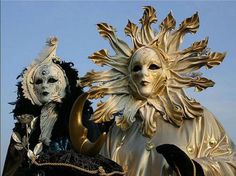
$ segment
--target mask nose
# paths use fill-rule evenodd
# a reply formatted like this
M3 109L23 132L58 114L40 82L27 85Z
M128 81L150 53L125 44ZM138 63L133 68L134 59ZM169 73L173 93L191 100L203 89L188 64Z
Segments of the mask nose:
M147 68L143 68L141 71L141 75L144 77L148 76L149 74L148 69Z
M43 81L42 85L42 89L44 89L48 88L48 85L46 81Z

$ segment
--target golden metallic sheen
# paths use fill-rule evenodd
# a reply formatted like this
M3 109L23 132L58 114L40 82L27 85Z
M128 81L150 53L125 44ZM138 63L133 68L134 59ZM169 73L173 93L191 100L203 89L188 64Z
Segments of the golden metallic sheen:
M109 70L96 72L96 71L88 72L81 80L82 86L90 86L89 94L89 98L94 99L101 98L109 94L109 98L97 104L97 108L94 113L93 118L94 122L105 122L115 118L115 123L110 130L106 142L101 151L101 154L115 161L122 166L128 166L128 176L150 176L177 175L162 156L156 152L155 147L164 144L171 144L175 145L181 149L193 160L200 164L205 174L211 176L222 176L227 175L232 176L236 175L236 156L235 147L233 143L227 135L221 125L212 114L199 103L185 94L184 89L192 87L199 91L203 90L214 85L213 81L206 78L196 72L204 66L209 69L220 64L225 57L225 53L215 52L210 52L207 46L208 42L208 38L195 42L187 48L182 50L180 48L184 36L188 33L195 34L199 27L199 17L197 13L181 22L178 28L175 28L176 22L171 12L167 16L159 25L159 31L153 30L151 25L157 22L156 12L154 8L150 6L145 6L142 18L139 20L141 27L129 21L125 28L125 34L131 37L133 45L131 47L116 36L115 28L105 23L101 23L97 25L100 35L109 41L111 46L115 52L115 56L110 56L107 50L103 49L91 55L90 58L94 63L100 66L105 65L112 68Z
M100 136L98 140L94 143L90 142L88 138L87 137L88 130L83 126L82 121L82 116L83 108L84 104L87 99L88 95L89 97L88 93L84 93L78 97L73 106L72 109L70 116L69 125L69 132L72 143L72 145L75 150L76 151L83 154L89 155L93 155L98 154L106 138L106 134L105 133Z

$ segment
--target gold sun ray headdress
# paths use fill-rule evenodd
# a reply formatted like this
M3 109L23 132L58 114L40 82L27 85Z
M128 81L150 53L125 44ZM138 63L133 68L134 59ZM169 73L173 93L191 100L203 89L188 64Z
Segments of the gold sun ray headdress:
M92 118L96 122L110 121L114 116L121 113L123 115L116 120L117 125L126 128L130 126L135 119L135 115L140 108L147 102L153 106L161 114L164 119L177 126L181 126L184 119L191 119L202 115L203 109L201 105L193 99L188 98L184 91L184 88L194 87L198 91L214 86L214 82L196 73L200 68L204 66L209 69L221 63L225 57L225 53L213 52L209 52L207 46L208 42L208 38L201 41L194 42L191 46L182 50L178 50L185 34L190 33L195 34L199 27L199 17L197 13L186 19L180 24L178 29L175 29L176 22L171 12L167 16L161 23L159 27L159 32L155 32L150 25L157 22L156 12L154 8L150 6L145 6L143 16L139 21L141 25L141 29L135 24L129 21L124 30L125 34L131 37L133 45L132 49L127 44L116 36L114 28L106 23L101 23L97 25L100 35L108 40L115 52L115 56L110 56L107 50L103 49L93 54L89 57L94 63L100 66L106 65L112 68L110 70L97 72L93 71L87 73L81 80L82 86L90 86L89 95L89 99L97 99L106 95L110 95L109 99L105 102L98 103L97 108ZM166 80L163 84L163 89L150 98L144 99L137 99L130 83L129 72L129 65L135 52L142 47L152 48L156 50L163 56L162 61L162 65Z

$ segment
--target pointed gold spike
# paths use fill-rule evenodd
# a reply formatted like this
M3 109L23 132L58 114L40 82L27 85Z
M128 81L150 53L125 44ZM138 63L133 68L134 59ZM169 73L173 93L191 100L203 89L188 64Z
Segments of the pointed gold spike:
M208 37L206 37L205 40L198 41L193 43L189 48L187 48L180 52L182 54L190 53L189 54L189 55L193 54L195 52L200 52L204 50L207 46L208 42Z
M117 37L115 33L116 32L115 28L114 28L106 23L99 23L101 24L97 24L97 28L100 34L100 35L106 39L108 39L112 47L117 54L118 55L125 56L129 57L131 54L131 50L127 44L123 41L118 38Z
M129 19L128 22L124 30L124 31L126 35L131 37L135 37L138 31L138 26L130 21Z
M127 69L126 69L128 61L127 59L125 63L123 58L123 62L119 60L115 59L115 57L111 57L108 55L108 51L104 49L101 50L92 54L89 58L90 59L96 64L100 66L102 66L107 65L112 67L120 72L124 74L127 74Z
M140 38L142 43L146 45L147 45L152 42L152 41L154 38L154 32L151 27L151 24L156 22L157 20L156 14L156 10L153 7L149 6L145 6L144 9L143 17L139 20L142 25L141 29L141 33L139 34L141 34Z
M157 22L156 10L151 6L145 6L143 7L144 11L142 18L139 20L140 23L144 25L144 24L148 23L152 24L150 23L154 23Z
M209 54L209 58L207 62L206 67L210 69L211 68L215 66L220 64L222 62L226 55L226 52L222 53L216 52L211 53Z
M183 32L184 33L196 33L200 25L199 24L199 19L198 12L197 12L192 16L190 17L185 19L180 25L179 29L178 30Z
M143 46L140 40L140 35L139 37L140 30L139 30L137 25L128 20L128 22L124 30L126 35L131 37L134 47L134 49L136 49Z
M109 59L108 55L108 51L105 49L103 49L94 53L90 56L89 55L89 59L90 59L96 64L100 66L104 66L107 62Z
M160 25L160 30L163 31L167 31L175 28L176 22L175 18L173 17L172 12L169 12L169 13L165 19L164 19Z

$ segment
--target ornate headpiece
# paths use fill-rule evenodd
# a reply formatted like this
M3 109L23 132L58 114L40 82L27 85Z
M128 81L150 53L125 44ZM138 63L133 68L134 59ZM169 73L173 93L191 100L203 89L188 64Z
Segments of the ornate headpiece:
M31 65L27 67L23 74L22 84L23 94L25 98L30 100L32 104L41 105L43 104L39 101L39 100L36 94L33 86L35 81L34 78L38 70L44 67L54 66L56 70L61 73L59 74L64 77L60 83L64 88L68 85L68 81L66 75L64 71L60 66L60 65L55 63L55 61L60 61L60 58L56 56L56 52L58 41L59 40L55 37L50 37L46 42L46 46L36 59L35 59ZM59 99L64 97L66 95L60 95L61 97L57 100L60 101Z
M157 22L156 12L154 8L150 6L145 6L143 16L139 21L141 24L141 29L135 24L129 21L124 31L126 35L130 36L133 44L133 48L131 48L123 41L116 36L114 28L106 23L102 23L97 25L100 35L109 41L116 54L110 57L107 50L103 49L93 54L90 58L94 63L100 66L106 65L113 68L107 71L93 72L88 72L81 80L81 84L85 86L91 86L89 93L91 99L96 98L100 98L106 95L111 95L107 101L99 103L93 117L94 122L100 122L109 121L115 115L123 114L116 122L117 125L124 126L130 125L135 119L134 117L138 110L146 103L151 104L161 115L164 119L178 126L182 124L184 118L194 118L202 115L203 110L201 105L193 99L189 99L184 92L184 88L194 87L198 91L214 86L214 82L194 72L202 67L211 68L221 63L225 57L225 53L211 52L207 49L208 38L201 41L195 42L188 48L181 50L179 48L185 34L190 33L196 33L199 26L199 18L197 12L191 17L184 20L180 25L178 29L175 29L176 22L171 12L167 16L161 23L157 32L151 28L151 24ZM132 57L138 52L147 48L153 49L160 55L163 73L165 80L160 84L163 84L161 92L156 92L151 98L143 99L136 98L134 89L130 83L130 73L129 66L132 61Z

